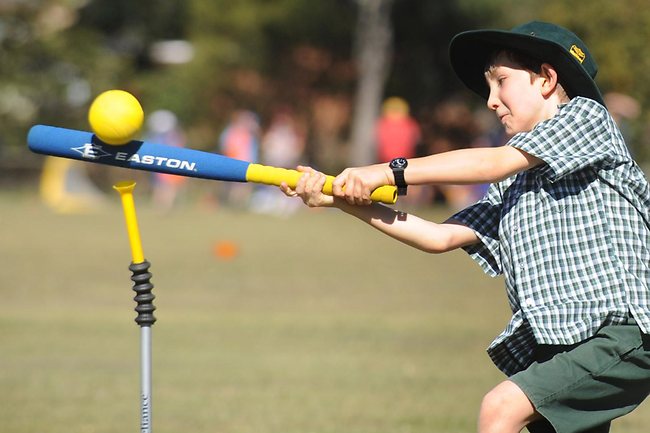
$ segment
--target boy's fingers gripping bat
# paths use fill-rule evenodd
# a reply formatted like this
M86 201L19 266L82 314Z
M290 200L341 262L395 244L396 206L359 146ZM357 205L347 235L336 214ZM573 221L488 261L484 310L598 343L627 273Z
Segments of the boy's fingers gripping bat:
M252 182L278 186L283 182L293 189L303 173L293 170L255 164L213 153L134 140L124 145L114 146L102 142L93 133L43 125L35 125L29 131L27 140L30 150L37 153L127 168L207 179L240 182ZM387 185L378 188L371 193L371 200L389 204L395 203L397 196L396 187ZM329 176L322 192L331 196L333 176Z

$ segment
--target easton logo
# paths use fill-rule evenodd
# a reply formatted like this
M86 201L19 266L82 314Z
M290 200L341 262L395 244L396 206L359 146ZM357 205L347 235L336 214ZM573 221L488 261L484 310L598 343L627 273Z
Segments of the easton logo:
M81 154L84 159L90 159L95 160L99 159L103 157L110 156L111 154L103 150L102 146L89 143L87 143L82 146L71 149Z
M120 166L125 162L143 165L148 165L188 171L196 171L196 163L188 161L165 157L145 154L143 155L136 153L121 152L111 153L103 149L102 146L92 143L87 143L82 146L71 149L77 152L85 159L98 160L107 157L112 157L112 161L118 161Z

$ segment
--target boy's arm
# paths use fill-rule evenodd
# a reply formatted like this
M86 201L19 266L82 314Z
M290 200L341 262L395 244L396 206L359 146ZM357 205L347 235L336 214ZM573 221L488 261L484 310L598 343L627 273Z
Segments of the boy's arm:
M478 238L473 230L461 224L450 222L439 224L411 215L404 214L389 207L376 203L366 206L351 205L342 199L325 195L321 192L326 176L307 167L299 167L298 169L306 173L299 181L294 191L284 184L280 187L286 195L294 197L299 196L309 207L335 207L355 217L387 235L408 245L429 253L441 253L478 242Z
M417 158L409 159L404 175L407 184L412 185L435 184L464 184L493 183L507 178L517 173L534 167L542 163L543 161L519 149L509 146L503 146L492 148L479 148L463 149ZM337 176L333 183L333 192L335 196L345 198L349 203L358 204L370 204L369 193L381 185L394 185L394 178L391 170L387 164L376 164L370 166L347 169Z
M473 230L459 223L449 222L438 224L410 214L405 214L381 204L376 203L366 206L351 205L343 199L335 198L336 207L368 224L376 229L393 238L408 245L428 253L442 253L479 242L479 239Z

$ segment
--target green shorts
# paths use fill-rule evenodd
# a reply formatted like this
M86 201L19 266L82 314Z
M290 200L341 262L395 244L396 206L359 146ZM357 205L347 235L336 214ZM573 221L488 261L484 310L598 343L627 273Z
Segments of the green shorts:
M627 324L603 327L595 336L574 346L539 346L535 356L536 360L529 368L512 376L510 380L519 386L531 401L536 409L545 419L528 425L530 433L603 433L609 431L610 421L635 409L650 394L650 335L642 334L633 319L629 319Z

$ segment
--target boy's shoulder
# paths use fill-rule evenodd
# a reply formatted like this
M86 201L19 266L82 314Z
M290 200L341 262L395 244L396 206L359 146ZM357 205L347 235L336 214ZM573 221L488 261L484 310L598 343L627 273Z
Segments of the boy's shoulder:
M572 123L579 124L589 123L593 126L597 126L618 129L613 118L605 106L598 102L592 99L578 96L573 98L567 103L560 106L558 111L554 117L550 119L552 125L557 126L560 124Z
M619 140L620 131L614 119L604 105L587 97L574 97L568 102L559 106L556 114L552 117L539 123L530 131L516 134L507 143L511 145L523 141L531 141L544 142L546 147L550 144L547 140L555 140L563 137L563 141L568 140L574 145L568 146L575 150L576 143L583 143L595 135L599 136L601 140Z
M566 175L589 167L598 169L612 166L631 161L631 156L618 126L605 106L589 98L576 97L560 107L555 116L540 123L530 131L514 135L507 144L536 157L545 162L539 169L540 174L554 181Z
M559 106L560 109L558 114L563 114L565 115L569 113L576 114L582 114L592 116L610 116L607 108L600 103L592 99L580 96L572 98L568 103Z

